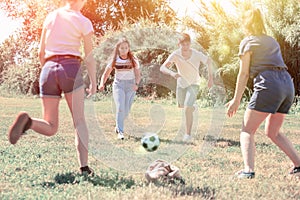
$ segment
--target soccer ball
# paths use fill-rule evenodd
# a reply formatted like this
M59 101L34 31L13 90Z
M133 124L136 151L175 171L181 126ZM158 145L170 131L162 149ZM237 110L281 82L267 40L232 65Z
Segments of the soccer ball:
M154 133L146 133L144 137L141 140L142 145L146 151L152 152L158 149L160 143L158 135Z

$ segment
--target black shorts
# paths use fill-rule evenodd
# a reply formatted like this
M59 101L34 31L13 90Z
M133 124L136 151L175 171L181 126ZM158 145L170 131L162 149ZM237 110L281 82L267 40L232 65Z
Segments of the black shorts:
M286 70L267 70L257 75L254 79L254 91L251 98L249 103L248 108L251 109L262 112L273 113L273 114L277 112L280 113L288 113L290 108L293 103L295 93L294 89L294 85L290 75Z

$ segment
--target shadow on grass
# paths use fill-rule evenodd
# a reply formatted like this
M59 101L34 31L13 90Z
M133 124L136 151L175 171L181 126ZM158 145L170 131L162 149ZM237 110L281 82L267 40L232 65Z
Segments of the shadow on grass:
M99 186L106 187L113 189L128 189L135 185L135 181L133 179L129 178L125 178L121 177L118 173L111 173L105 172L100 175L100 176L96 175L92 176L84 175L68 172L69 173L61 174L57 174L54 178L54 182L44 182L40 185L47 188L52 188L56 186L56 185L67 184L78 184L82 182L88 182L95 186Z
M169 189L174 197L183 196L191 196L203 199L215 199L216 195L216 191L215 189L208 186L202 187L203 188L197 187L195 187L188 185L187 186L183 180L168 180L170 181L162 180L158 180L160 181L155 181L154 183L157 187L161 187Z
M212 145L212 146L225 148L226 147L232 146L236 147L240 147L240 141L238 141L222 138L215 138L212 136L207 136L203 138L203 140L211 143ZM258 148L272 148L274 146L276 149L275 145L271 144L270 144L263 142L262 143L256 142L257 149Z
M175 140L177 139L172 140L168 139L163 139L161 138L159 139L161 143L174 144L190 145L195 145L193 142L187 143L180 140ZM129 137L131 138L136 142L140 142L142 138L143 137L138 137L133 135Z

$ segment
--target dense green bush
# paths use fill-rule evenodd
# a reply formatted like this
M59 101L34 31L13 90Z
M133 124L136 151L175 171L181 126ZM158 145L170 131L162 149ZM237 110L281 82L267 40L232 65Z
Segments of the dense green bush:
M245 11L254 6L260 8L263 12L265 18L267 33L275 37L275 38L280 44L284 59L294 80L296 92L297 95L300 95L300 69L299 65L300 51L299 52L300 44L300 5L298 0L263 0L261 1L250 1L246 2L238 1L228 1L228 3L232 3L233 9L236 11L230 12L221 6L222 2L213 1L208 3L201 2L203 3L199 7L199 15L204 21L197 21L194 19L188 18L184 20L186 26L190 27L198 33L197 38L200 44L206 48L210 55L214 60L218 69L217 74L223 81L229 99L235 88L235 84L239 66L239 60L237 55L238 51L238 47L240 42L244 36L241 21L241 17ZM248 98L251 93L252 85L252 80L249 79L247 91L244 98Z
M139 22L133 25L127 24L124 25L124 29L108 33L102 38L103 40L93 54L97 61L97 77L99 83L102 74L115 45L120 37L124 36L131 42L131 49L140 62L142 77L142 82L138 91L138 95L152 97L166 97L170 95L174 95L176 84L175 79L160 72L159 68L171 52L178 48L177 44L179 33L174 31L174 28L168 26L163 24L159 25L152 23L147 20L140 20ZM111 76L107 82L106 92L111 92L111 84L113 80L113 76ZM199 50L204 50L199 44L193 44L193 47ZM202 73L206 75L206 70L204 66L201 66ZM208 90L205 84L202 91L206 91ZM207 94L201 93L202 96Z

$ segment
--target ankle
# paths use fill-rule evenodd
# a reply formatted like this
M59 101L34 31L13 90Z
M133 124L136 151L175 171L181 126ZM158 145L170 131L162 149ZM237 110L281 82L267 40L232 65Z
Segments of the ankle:
M32 120L29 116L28 119L23 130L23 133L30 129L32 124Z

